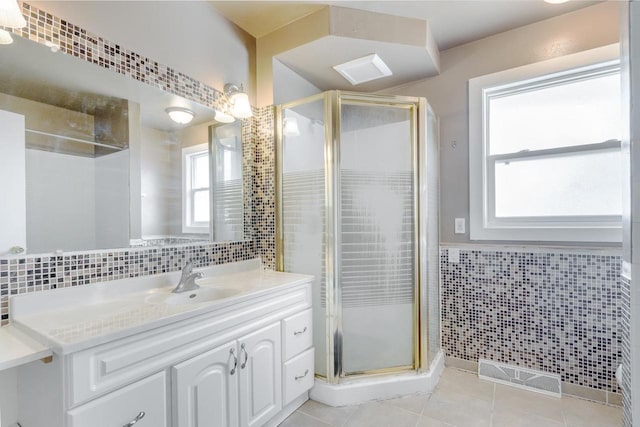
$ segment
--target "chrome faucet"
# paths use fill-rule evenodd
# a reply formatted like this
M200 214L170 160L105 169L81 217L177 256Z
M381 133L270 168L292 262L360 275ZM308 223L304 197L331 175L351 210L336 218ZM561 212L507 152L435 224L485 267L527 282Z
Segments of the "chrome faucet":
M200 288L200 286L195 283L195 280L203 277L203 274L200 272L193 273L193 266L191 261L188 261L183 268L181 278L177 286L171 291L174 293L179 293L183 292L192 291Z

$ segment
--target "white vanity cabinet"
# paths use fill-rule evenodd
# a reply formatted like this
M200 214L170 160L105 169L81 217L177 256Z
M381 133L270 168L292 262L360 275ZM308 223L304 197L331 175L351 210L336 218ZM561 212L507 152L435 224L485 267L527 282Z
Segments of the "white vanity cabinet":
M252 427L262 425L278 413L282 408L282 396L281 373L282 369L280 324L276 323L177 365L172 368L172 373L174 404L174 425L184 427L208 426L213 427Z
M252 427L277 425L307 399L307 393L313 384L313 357L311 317L311 284L305 276L294 284L269 289L218 305L215 310L200 310L193 316L163 322L160 326L143 328L109 339L102 337L90 346L69 346L70 351L62 354L54 350L53 362L48 364L37 363L23 366L20 372L19 400L25 402L20 417L21 427Z

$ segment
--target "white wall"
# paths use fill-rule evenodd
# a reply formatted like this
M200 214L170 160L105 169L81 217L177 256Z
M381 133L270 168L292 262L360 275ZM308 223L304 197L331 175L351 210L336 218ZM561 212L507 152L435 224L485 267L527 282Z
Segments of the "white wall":
M120 248L129 246L129 149L95 158L95 213L96 235L96 248Z
M209 2L203 1L35 1L29 3L109 40L113 41L128 49L169 66L221 91L226 82L243 83L253 97L255 90L255 39L224 18Z
M25 184L25 120L24 116L6 111L0 110L0 153L0 181L3 190L3 207L0 211L0 256L8 254L11 247L20 246L26 248L26 213Z
M166 132L149 128L142 128L141 133L141 181L142 203L142 238L159 238L170 235L170 199L175 196L167 189L172 187L172 167L180 164L172 165L171 152L175 150Z
M273 101L274 105L286 103L323 92L312 84L278 60L274 58L273 61Z
M93 158L61 154L51 152L27 149L26 156L27 245L30 253L51 252L60 249L67 251L72 250L91 250L96 248L95 194L95 164Z
M414 82L384 91L393 94L426 97L440 119L441 186L440 229L441 242L454 243L470 243L468 229L466 234L454 234L454 217L463 217L469 221L468 106L467 93L468 79L548 59L619 42L619 2L605 2L600 4L502 33L441 52L441 75L432 78Z

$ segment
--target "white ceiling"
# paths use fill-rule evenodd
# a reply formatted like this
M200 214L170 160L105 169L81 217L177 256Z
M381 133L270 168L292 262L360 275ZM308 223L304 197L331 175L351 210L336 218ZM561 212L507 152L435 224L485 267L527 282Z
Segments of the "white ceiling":
M493 0L389 1L290 1L236 1L213 1L214 6L229 19L255 37L261 37L328 4L394 15L427 20L441 51L462 44L518 27L599 3L599 1L590 1L576 0L554 5L546 3L541 0Z

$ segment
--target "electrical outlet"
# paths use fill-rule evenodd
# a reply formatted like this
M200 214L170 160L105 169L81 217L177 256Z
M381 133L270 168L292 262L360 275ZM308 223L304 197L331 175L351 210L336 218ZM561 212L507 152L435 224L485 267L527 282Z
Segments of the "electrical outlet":
M454 224L454 230L455 234L463 234L467 231L466 230L465 218L455 218Z
M449 248L447 249L448 257L448 262L451 263L459 263L460 261L460 249L458 248Z

